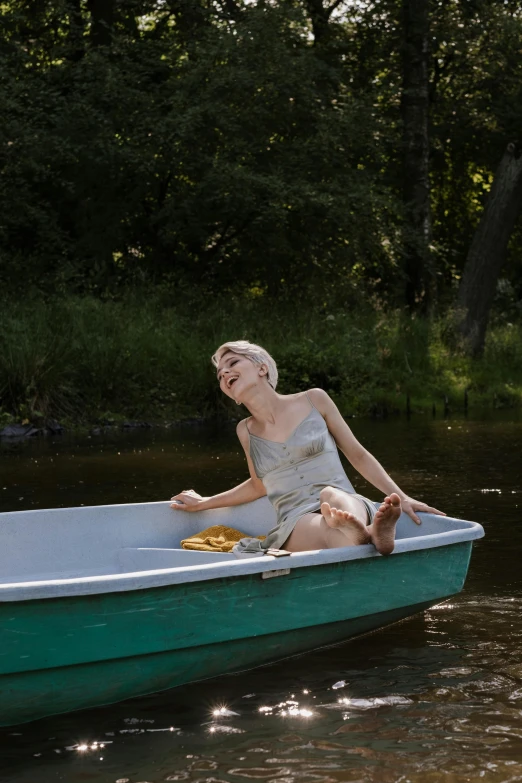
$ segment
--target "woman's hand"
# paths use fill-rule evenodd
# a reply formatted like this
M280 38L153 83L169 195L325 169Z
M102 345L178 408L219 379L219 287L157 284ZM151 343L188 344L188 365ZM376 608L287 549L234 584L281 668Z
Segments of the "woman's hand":
M171 508L179 510L192 512L193 511L197 511L201 503L208 498L203 497L192 489L188 490L185 490L170 499L173 501Z
M431 513L446 516L445 512L440 511L435 508L431 507L424 503L409 497L406 497L401 500L402 509L416 524L421 525L421 521L415 512L417 511Z

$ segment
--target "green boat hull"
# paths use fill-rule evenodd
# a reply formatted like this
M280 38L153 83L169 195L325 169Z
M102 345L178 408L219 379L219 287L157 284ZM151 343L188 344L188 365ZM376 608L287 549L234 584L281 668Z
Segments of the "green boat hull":
M0 604L0 725L12 725L51 715L119 701L217 675L240 671L323 646L340 642L404 618L459 592L464 584L471 552L471 541L384 557L334 563L310 568L298 568L269 580L258 574L123 592L4 603Z

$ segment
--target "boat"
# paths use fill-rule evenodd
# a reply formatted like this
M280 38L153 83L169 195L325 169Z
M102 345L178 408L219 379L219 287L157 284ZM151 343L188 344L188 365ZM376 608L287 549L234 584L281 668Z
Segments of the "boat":
M483 528L478 523L423 513L421 527L403 514L398 522L396 547L392 555L380 556L371 544L277 556L282 553L237 559L234 554L192 551L180 548L180 541L215 523L230 526L257 537L274 525L275 514L266 497L239 507L188 513L172 511L169 502L161 502L9 512L0 513L0 725L14 725L47 716L112 703L218 675L241 671L355 637L415 614L458 593L464 586L473 540L483 537Z

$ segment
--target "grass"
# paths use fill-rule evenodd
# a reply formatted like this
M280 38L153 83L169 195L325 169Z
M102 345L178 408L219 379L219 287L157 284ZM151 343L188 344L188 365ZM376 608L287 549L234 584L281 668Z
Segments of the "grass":
M519 406L522 402L522 324L497 323L489 332L484 358L473 361L449 346L447 320L430 322L406 317L398 312L331 312L254 300L242 301L231 298L206 305L179 303L169 306L153 297L141 301L129 297L125 302L101 301L90 298L57 300L48 304L5 304L0 314L0 420L36 420L49 418L78 423L131 419L170 421L190 417L234 417L238 411L219 391L209 358L219 344L230 339L246 338L264 345L276 358L280 372L280 392L285 393L319 385L332 395L344 414L384 414L405 410L407 397L413 410L441 407L446 397L453 408L462 407L466 391L470 406Z

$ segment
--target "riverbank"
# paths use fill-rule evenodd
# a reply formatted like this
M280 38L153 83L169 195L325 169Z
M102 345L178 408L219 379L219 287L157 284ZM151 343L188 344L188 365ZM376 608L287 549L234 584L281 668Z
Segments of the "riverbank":
M355 312L330 311L326 305L313 311L288 304L271 306L265 301L228 299L205 306L152 300L100 301L86 297L43 303L4 304L0 316L0 426L22 421L36 426L52 419L66 425L122 425L126 422L159 423L196 419L236 418L239 410L220 394L209 358L218 345L228 339L246 338L264 345L275 357L281 372L278 390L285 394L316 385L331 393L344 415L389 415L400 411L433 410L440 411L479 407L519 407L522 402L522 324L497 320L489 330L484 358L477 360L466 358L451 339L450 318L429 322L394 313L366 309Z

